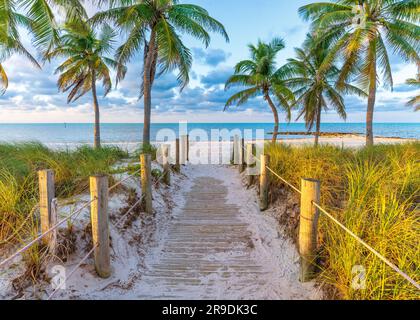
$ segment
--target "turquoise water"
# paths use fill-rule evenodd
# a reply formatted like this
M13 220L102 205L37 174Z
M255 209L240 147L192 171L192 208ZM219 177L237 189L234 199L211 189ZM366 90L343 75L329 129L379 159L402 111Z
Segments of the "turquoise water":
M38 141L48 144L68 144L91 143L93 136L93 125L89 124L0 124L0 141L12 142L31 141ZM135 143L141 141L143 124L101 124L102 140L105 143ZM376 123L374 127L375 136L409 138L413 138L420 139L420 123ZM221 130L226 129L230 131L237 129L244 131L245 129L252 130L255 135L255 130L260 129L265 130L267 139L274 125L265 123L244 123L236 124L228 123L206 124L188 123L188 130L201 129L210 137L211 130L217 129ZM342 132L359 133L364 134L366 126L362 123L326 123L322 125L322 132ZM167 129L174 130L177 135L178 133L179 124L152 124L151 136L152 141L156 141L156 137L159 131L163 129ZM281 124L280 131L297 132L306 131L304 124L296 123L291 124ZM302 136L289 136L286 138L299 138Z

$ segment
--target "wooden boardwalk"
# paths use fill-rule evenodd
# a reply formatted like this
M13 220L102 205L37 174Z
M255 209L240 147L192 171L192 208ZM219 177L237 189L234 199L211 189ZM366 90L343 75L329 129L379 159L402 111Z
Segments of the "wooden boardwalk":
M228 190L222 181L209 177L199 177L194 180L191 191L187 193L184 207L169 228L167 237L159 258L155 263L151 264L141 280L156 288L150 292L158 293L154 296L149 294L140 298L171 298L175 299L194 298L207 299L222 298L227 296L241 298L243 294L249 295L258 290L265 285L263 275L267 273L262 265L250 256L254 246L251 238L252 234L247 225L239 217L239 209L236 205L228 204L226 197ZM221 286L221 283L229 286Z
M182 174L174 178L172 186L164 191L169 203L174 204L169 210L156 212L156 216L149 218L158 221L157 229L151 224L140 229L133 228L122 234L113 229L113 273L109 279L98 279L91 265L79 271L70 281L66 289L56 297L71 299L161 299L180 300L184 299L203 300L207 299L220 300L291 299L317 299L317 292L311 283L303 284L298 281L299 259L295 246L285 236L280 228L274 212L261 213L258 206L255 190L245 188L242 181L236 170L226 166L191 166L183 167ZM136 233L142 230L148 230L154 235L149 247L141 244L142 238Z

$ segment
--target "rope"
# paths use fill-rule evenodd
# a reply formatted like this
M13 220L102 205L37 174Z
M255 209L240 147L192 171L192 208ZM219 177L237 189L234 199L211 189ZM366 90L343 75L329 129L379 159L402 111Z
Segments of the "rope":
M266 166L267 171L268 170L274 175L291 188L298 193L301 194L301 191L295 186L282 177L278 174L272 169L270 167ZM251 155L257 162L261 163L261 160L257 158L254 154L251 154ZM246 148L244 147L242 147L245 152L246 150Z
M144 198L144 196L142 196L126 213L120 218L116 224L118 226L120 226L121 222L135 209L138 205L140 205Z
M91 200L87 202L80 208L70 215L62 220L46 231L31 241L12 255L1 262L0 263L0 267L1 267L13 260L16 257L26 251L30 248L36 243L50 233L55 230L64 223L69 220L78 215L84 209L94 202L97 198L96 197ZM133 177L141 171L141 169L135 172L124 179L113 185L109 187L108 192L110 192L124 182L128 180Z
M119 186L124 182L128 180L133 177L134 177L139 173L141 172L141 169L138 170L132 174L122 180L121 180L115 184L111 186L108 190L110 192L115 189L115 188Z
M61 290L62 287L71 277L80 267L90 256L95 250L98 246L98 244L91 249L85 257L83 257L73 270L72 270L62 283L51 293L47 299L48 300L49 300L59 291L57 290Z
M26 251L30 248L36 243L50 233L55 230L64 223L70 219L74 216L78 214L89 205L94 201L98 199L96 197L73 213L59 222L49 229L30 242L13 254L13 255L6 259L1 262L0 263L0 267L4 266L6 264L22 253Z
M420 285L414 280L386 258L369 245L335 218L318 204L313 201L313 205L317 208L330 219L338 225L342 229L376 256L401 276L409 282L419 290L420 290ZM268 170L275 176L295 191L300 194L302 194L301 190L300 190L288 181L279 175L272 169L266 165L267 170ZM262 161L255 156L255 155L251 154L254 159L260 163ZM243 147L244 151L246 149Z
M268 170L274 175L295 191L300 194L302 194L302 192L296 187L285 179L283 178L275 172L270 168L267 166L266 165L267 170Z
M142 197L128 210L117 222L116 225L117 226L119 227L121 223L138 205L140 205L144 198L144 195L140 196ZM163 181L164 176L163 174L159 179L154 182L153 185L156 186L162 179Z
M390 267L401 276L411 283L412 284L418 289L420 290L420 285L414 280L409 276L401 270L398 267L383 256L358 236L355 234L341 223L324 209L318 204L314 202L313 201L313 205L339 226L346 232L354 238L365 247Z

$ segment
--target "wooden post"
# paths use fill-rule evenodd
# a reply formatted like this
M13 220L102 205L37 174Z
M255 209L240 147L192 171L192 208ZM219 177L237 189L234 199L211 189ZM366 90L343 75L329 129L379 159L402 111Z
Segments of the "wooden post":
M186 140L187 146L187 152L186 157L188 163L190 159L189 159L190 143L189 135L187 133L186 137L187 141Z
M230 163L232 166L235 162L235 142L234 138L233 141L231 136L230 141L230 157L231 155L230 159Z
M109 225L108 208L108 177L104 175L90 176L90 190L92 203L91 206L91 219L93 243L96 247L94 252L95 268L98 275L103 278L107 278L111 275L110 252Z
M251 186L254 180L253 167L254 169L256 160L255 162L254 156L256 148L256 144L252 143L248 143L246 147L246 164L247 182L248 186Z
M163 175L163 180L165 184L169 186L171 182L171 173L169 159L170 149L170 145L162 145L162 155Z
M240 136L236 135L234 136L233 149L233 160L234 158L233 164L235 165L239 165L240 162L239 151L240 146L239 137Z
M187 161L188 155L188 139L186 135L182 135L180 138L180 163L181 165L185 165Z
M39 182L40 212L41 228L41 232L43 233L50 229L53 225L56 220L56 217L53 217L52 202L55 197L55 175L53 170L42 170L38 172ZM49 244L53 237L52 232L44 237L42 241L45 245Z
M175 170L178 172L180 172L180 141L178 137L176 140L176 148L175 165Z
M261 155L260 168L260 210L263 211L267 209L268 207L268 194L269 188L270 178L269 174L267 170L267 166L269 166L269 162L270 158L269 155Z
M243 138L241 139L240 139L238 151L239 161L239 173L241 173L245 171L245 149L245 139Z
M305 282L310 281L314 277L316 270L317 232L319 211L313 204L313 202L319 203L320 199L320 183L318 180L310 179L302 179L301 184L301 201L300 216L299 239L299 250L301 263L300 270L300 281Z
M152 185L151 162L151 155L149 154L142 154L140 158L141 166L141 181L142 193L144 208L146 213L151 214L153 213L152 198Z

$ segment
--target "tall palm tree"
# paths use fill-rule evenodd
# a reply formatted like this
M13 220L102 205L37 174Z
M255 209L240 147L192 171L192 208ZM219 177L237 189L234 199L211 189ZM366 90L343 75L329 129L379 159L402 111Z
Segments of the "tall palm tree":
M43 54L49 51L53 46L57 44L59 37L57 20L53 12L53 8L57 8L66 13L66 19L69 20L75 17L86 17L86 13L82 5L80 0L2 0L0 3L0 93L4 93L8 86L8 77L3 65L1 63L15 53L24 55L36 66L40 68L40 66L33 56L27 51L21 42L18 30L18 27L23 27L29 31L34 40L34 44Z
M67 101L70 103L75 101L90 91L92 92L95 119L94 134L94 148L100 148L100 115L97 94L96 82L102 80L102 84L105 92L105 97L109 93L112 87L110 72L110 68L119 69L120 71L117 76L119 81L125 75L126 67L106 56L111 52L117 33L107 24L103 25L100 35L97 34L85 21L76 19L66 24L64 28L64 33L59 40L59 45L46 55L46 59L59 58L63 58L66 60L56 69L56 73L60 73L58 84L59 89L63 92L69 92Z
M279 38L275 38L269 43L265 43L260 40L256 46L251 44L248 46L251 54L251 59L239 62L235 67L235 73L227 80L225 88L227 90L235 86L239 86L243 89L228 99L225 106L225 110L235 104L239 106L245 104L250 98L254 98L262 95L264 99L269 105L274 116L275 126L273 132L272 142L276 143L279 130L279 116L277 108L271 96L273 96L275 100L287 113L287 118L290 120L291 115L289 102L294 100L294 96L290 89L286 87L281 70L276 68L276 56L285 46L283 39Z
M180 4L178 0L99 0L99 3L109 3L110 9L95 15L92 20L94 23L107 22L113 22L122 30L127 31L128 35L126 42L118 49L116 57L121 65L126 64L137 52L143 48L144 56L140 94L144 99L144 117L143 144L146 146L150 144L150 131L152 96L152 88L156 75L160 75L175 69L179 70L178 79L182 89L189 83L189 73L192 63L192 54L182 41L180 37L180 33L188 34L202 41L206 47L210 44L210 31L222 34L226 41L230 41L223 25L209 15L205 9L197 5L185 4Z
M418 95L410 100L408 103L409 106L413 106L415 110L416 111L420 111L420 96ZM419 74L416 79L408 79L406 83L416 88L420 89L420 74Z
M347 116L344 103L343 94L356 94L360 96L367 96L366 93L357 87L346 82L342 84L341 88L336 88L336 83L338 79L340 72L339 68L335 65L330 65L329 68L322 73L318 72L328 54L329 45L325 42L318 43L312 35L308 34L303 47L304 48L295 48L296 58L292 59L288 59L288 63L282 69L282 73L285 78L285 82L293 89L296 97L296 101L295 105L299 107L298 121L303 115L308 131L312 130L314 125L316 126L315 139L315 146L318 146L319 141L322 111L331 108L335 110L341 118L345 120Z
M392 72L388 52L389 48L406 60L420 64L419 52L420 48L420 28L416 23L420 21L419 9L420 4L419 0L338 0L333 3L313 3L300 8L299 11L303 18L313 20L313 30L324 39L329 39L332 43L328 57L324 61L321 72L325 72L336 58L342 58L344 62L339 79L339 85L350 76L356 74L361 85L369 91L366 121L366 142L368 146L374 144L373 131L373 117L379 76L381 72L384 85L393 88Z

